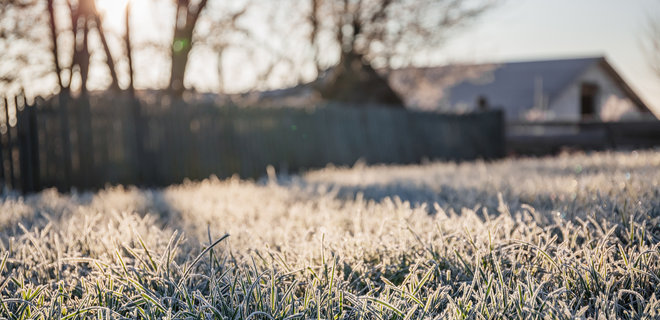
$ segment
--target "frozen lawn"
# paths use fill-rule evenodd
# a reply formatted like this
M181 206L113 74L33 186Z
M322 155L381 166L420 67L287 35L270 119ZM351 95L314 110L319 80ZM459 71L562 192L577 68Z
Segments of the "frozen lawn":
M298 177L272 177L259 182L213 179L156 190L115 187L95 193L63 195L51 190L25 198L5 194L0 200L0 317L15 319L72 319L96 316L115 318L296 319L372 319L521 318L562 319L575 317L660 319L660 152L642 152L563 156L558 158L509 160L492 163L434 163L416 166L360 166L314 171Z

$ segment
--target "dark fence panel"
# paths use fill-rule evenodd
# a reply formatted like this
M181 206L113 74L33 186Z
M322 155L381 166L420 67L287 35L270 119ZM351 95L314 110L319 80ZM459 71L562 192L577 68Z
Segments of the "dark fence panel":
M29 105L24 96L15 96L11 98L6 97L0 100L0 188L14 189L26 192L33 192L40 189L40 175L37 115L35 108Z
M524 155L538 155L553 154L565 149L593 150L651 148L660 146L660 121L654 120L645 120L643 121L604 122L593 121L573 122L520 122L507 124L507 141L508 153Z
M30 107L26 102L6 103L2 110L5 116L0 123L2 148L0 148L2 181L6 187L29 192L48 187L57 187L61 190L102 187L106 184L127 184L161 186L189 179L203 179L211 175L226 177L236 174L250 179L265 175L267 165L272 165L281 172L293 172L303 169L322 167L330 163L337 165L350 165L363 158L367 163L413 163L428 159L465 160L479 158L497 158L505 155L503 114L496 111L465 115L451 115L408 111L400 109L330 105L307 108L258 108L215 105L211 103L187 103L164 100L147 104L119 95L110 100L93 96L87 100L64 97L38 101Z

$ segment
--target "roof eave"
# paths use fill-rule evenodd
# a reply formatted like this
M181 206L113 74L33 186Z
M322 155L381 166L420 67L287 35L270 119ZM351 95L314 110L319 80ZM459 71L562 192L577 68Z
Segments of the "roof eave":
M572 86L576 79L578 79L590 68L595 64L600 63L606 59L603 56L595 58L593 62L586 65L570 79L570 81L567 81L565 86L560 90L558 90L548 97L548 103L551 104L557 99L559 98Z
M648 106L642 99L627 83L622 77L613 67L607 60L604 56L599 62L600 66L602 66L607 73L608 73L630 98L639 111L646 113L654 114Z

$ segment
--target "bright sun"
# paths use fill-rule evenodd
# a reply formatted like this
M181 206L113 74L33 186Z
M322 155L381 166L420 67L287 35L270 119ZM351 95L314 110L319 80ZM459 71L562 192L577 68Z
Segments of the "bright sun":
M99 12L104 16L105 20L110 22L115 23L124 19L124 17L126 6L129 0L96 0L96 5Z

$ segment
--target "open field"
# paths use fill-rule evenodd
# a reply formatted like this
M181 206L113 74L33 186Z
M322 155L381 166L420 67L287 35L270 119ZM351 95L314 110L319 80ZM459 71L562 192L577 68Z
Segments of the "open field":
M344 169L330 168L292 177L270 177L258 182L213 179L156 190L114 187L95 193L59 194L51 190L25 198L5 194L0 205L0 318L80 319L95 316L113 318L298 319L480 319L513 318L530 319L607 318L659 319L660 310L660 152L643 152L561 156L557 158L507 160L491 163L433 163L415 166L356 166Z

